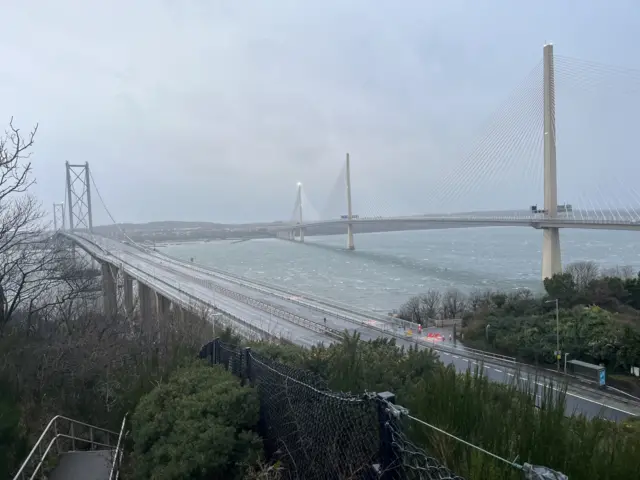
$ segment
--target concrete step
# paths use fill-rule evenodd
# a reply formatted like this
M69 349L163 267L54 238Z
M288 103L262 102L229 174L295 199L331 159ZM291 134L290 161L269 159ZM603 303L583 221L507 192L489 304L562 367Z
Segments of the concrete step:
M65 453L60 455L58 465L49 476L49 480L108 480L112 464L114 451L112 450L97 450L95 451L77 451Z

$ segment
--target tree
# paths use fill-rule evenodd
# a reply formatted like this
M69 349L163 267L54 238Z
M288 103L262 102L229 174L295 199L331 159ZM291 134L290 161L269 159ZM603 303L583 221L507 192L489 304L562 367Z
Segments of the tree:
M598 278L600 273L598 265L592 261L584 261L580 262L575 262L570 264L565 267L565 274L571 275L575 288L579 291L583 291L592 282Z
M57 307L76 295L89 289L95 280L79 275L79 268L67 246L50 236L43 221L44 215L39 202L29 191L34 182L30 157L38 125L29 133L24 136L11 119L7 132L0 139L0 336L4 328L18 313L22 313L21 320L31 323L35 316L47 309Z
M560 274L555 274L550 278L545 278L543 282L546 292L551 299L557 299L564 304L562 305L573 304L577 294L575 282L573 276L569 273L562 273Z
M160 385L141 399L132 418L132 426L134 449L132 457L134 479L162 478L166 480L190 478L195 480L212 478L241 479L250 465L254 465L262 456L262 442L255 432L259 417L259 402L257 393L253 388L241 386L239 380L219 366L211 367L200 361L188 367L176 371L167 383Z
M413 322L421 323L422 319L421 315L422 313L421 304L421 300L419 296L415 296L408 299L401 307L399 311L398 316L402 319Z
M466 308L466 299L463 293L456 289L450 289L445 294L442 300L442 314L443 318L455 319L460 317L464 312Z
M437 316L441 308L441 302L442 296L440 292L434 289L430 289L419 297L422 304L421 313L422 317L427 323L429 319L435 319Z

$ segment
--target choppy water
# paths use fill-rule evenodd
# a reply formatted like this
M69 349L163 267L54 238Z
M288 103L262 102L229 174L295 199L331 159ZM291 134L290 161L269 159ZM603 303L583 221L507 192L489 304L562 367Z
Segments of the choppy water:
M276 283L366 308L388 311L398 307L409 297L430 288L445 290L452 287L467 291L478 288L512 289L522 287L540 290L542 232L533 229L506 227L480 228L361 234L356 236L356 251L345 251L346 236L307 237L305 245L275 239L255 240L237 243L226 241L170 245L162 248L166 253L187 260L192 257L199 263L215 266L247 277ZM563 263L587 260L593 260L602 266L631 265L640 270L640 232L613 232L593 230L561 230Z

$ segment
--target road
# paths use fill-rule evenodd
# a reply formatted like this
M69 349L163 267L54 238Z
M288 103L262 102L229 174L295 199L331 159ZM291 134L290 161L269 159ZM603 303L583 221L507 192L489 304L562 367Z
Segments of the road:
M92 241L97 242L114 257L172 285L180 292L186 292L254 325L275 335L290 339L300 345L307 347L322 342L329 343L336 338L319 331L314 331L282 318L277 318L256 307L230 297L230 292L263 302L261 308L268 305L280 312L289 312L307 320L315 330L320 330L325 326L339 332L346 330L359 332L363 340L371 340L383 336L395 338L397 343L406 347L417 345L421 348L435 347L442 362L461 372L481 367L489 380L501 383L509 383L516 380L522 385L542 387L546 380L538 376L532 368L507 363L492 358L471 353L471 349L454 348L447 342L431 343L406 336L380 314L368 313L326 300L253 281L225 272L170 258L153 251L145 250L102 237L93 237ZM567 413L580 412L589 417L600 416L614 421L618 421L637 414L638 409L600 393L569 385L566 399Z

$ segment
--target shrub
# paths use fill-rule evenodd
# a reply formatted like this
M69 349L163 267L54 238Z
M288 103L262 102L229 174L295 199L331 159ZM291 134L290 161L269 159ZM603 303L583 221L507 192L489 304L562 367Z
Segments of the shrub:
M212 478L241 479L249 466L254 464L262 457L262 442L254 431L259 417L259 403L257 393L253 388L240 386L239 380L219 366L212 367L203 362L197 362L190 366L177 370L166 384L161 384L142 398L135 411L132 420L133 443L132 466L132 479L199 479Z
M0 383L0 478L9 478L10 474L16 471L20 463L26 455L27 451L27 447L24 429L21 423L21 413L17 404L12 400L8 394L8 390Z

